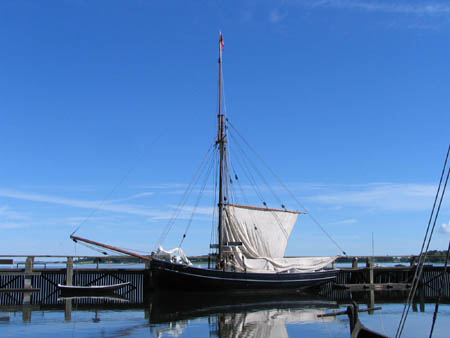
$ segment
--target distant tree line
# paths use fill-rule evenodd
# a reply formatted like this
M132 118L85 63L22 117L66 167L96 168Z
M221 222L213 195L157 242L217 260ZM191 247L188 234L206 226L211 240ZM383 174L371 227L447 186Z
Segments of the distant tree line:
M418 259L418 255L413 255L409 256L402 256L404 257L396 256L377 256L373 258L376 263L410 263L411 257L414 256L416 263ZM441 263L445 262L445 259L447 254L447 250L429 250L427 256L426 262L431 263ZM339 257L336 262L341 263L351 263L354 257ZM360 259L360 262L366 262L370 256Z
M107 256L95 258L89 257L76 259L75 263L94 264L98 263L101 264L109 263L116 264L137 264L143 262L139 258L124 256ZM377 263L410 263L411 256L376 256L373 260ZM431 263L444 263L447 254L447 250L429 250L427 257L426 262ZM192 256L188 257L190 261L197 264L206 263L208 262L208 255L203 255L199 256ZM347 257L343 256L338 258L336 262L339 263L351 263L354 257ZM360 259L360 262L366 262L370 256ZM419 256L415 256L415 261L417 262Z

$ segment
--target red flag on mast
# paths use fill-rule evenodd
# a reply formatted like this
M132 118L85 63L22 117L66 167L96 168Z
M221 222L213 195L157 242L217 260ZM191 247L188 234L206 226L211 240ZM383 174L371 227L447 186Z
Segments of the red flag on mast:
M221 45L223 51L224 49L224 43L222 34L220 31L220 40L219 41Z

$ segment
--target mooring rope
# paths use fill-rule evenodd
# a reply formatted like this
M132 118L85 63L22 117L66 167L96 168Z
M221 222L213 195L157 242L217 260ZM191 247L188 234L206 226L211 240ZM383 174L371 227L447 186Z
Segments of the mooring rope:
M429 220L419 257L419 261L415 271L411 288L407 300L405 304L396 334L395 338L400 338L402 334L408 315L414 296L416 293L422 273L424 264L426 258L433 234L439 213L442 202L444 196L450 173L450 165L449 167L445 182L441 194L441 187L443 179L444 178L450 152L450 144L449 146L444 163L438 188L436 194ZM436 204L439 199L439 201L437 210L435 211Z
M447 252L444 266L444 270L442 273L441 278L441 282L438 299L437 300L435 306L435 310L433 316L432 326L430 330L430 333L429 338L431 338L432 337L439 308L439 306L441 299L444 287L446 277L447 273L447 269L450 251L450 240Z

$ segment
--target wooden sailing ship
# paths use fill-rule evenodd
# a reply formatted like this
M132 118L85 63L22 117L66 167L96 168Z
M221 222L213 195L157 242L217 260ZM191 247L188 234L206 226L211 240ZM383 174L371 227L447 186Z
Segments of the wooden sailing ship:
M220 33L219 44L219 75L218 130L216 144L219 150L218 215L218 243L211 246L217 249L215 268L199 268L184 264L175 263L169 260L153 259L151 265L152 274L155 286L161 289L196 290L272 289L277 288L288 289L309 287L333 280L336 276L337 270L322 270L333 261L334 257L296 258L285 258L284 255L289 236L300 212L281 209L262 208L253 206L230 204L225 184L228 180L227 165L227 120L222 110L222 63L223 37Z
M193 267L186 258L174 261L170 255L165 259L161 259L158 255L148 258L72 235L71 239L102 246L151 261L150 267L154 286L158 289L179 290L199 290L218 291L229 290L300 289L319 285L334 280L338 271L324 268L333 262L337 257L284 257L290 234L301 212L283 209L268 208L264 201L264 207L250 206L230 203L227 188L229 178L227 160L227 126L228 120L222 110L222 61L223 39L220 33L219 46L219 75L218 130L215 144L219 158L218 187L218 217L217 236L218 242L211 245L216 251L212 253L215 264L207 268Z

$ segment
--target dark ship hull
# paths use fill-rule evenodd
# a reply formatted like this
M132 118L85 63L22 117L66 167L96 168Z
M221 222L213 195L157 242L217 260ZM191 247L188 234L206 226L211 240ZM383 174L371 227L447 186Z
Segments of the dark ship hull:
M304 289L318 286L333 280L337 277L338 270L324 270L315 272L293 273L260 273L232 272L213 269L200 268L153 259L151 263L152 278L155 288L160 290L201 291L220 291L243 290L269 290Z

